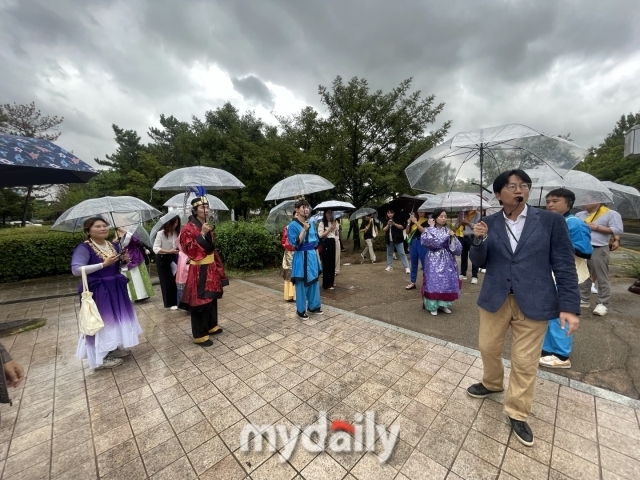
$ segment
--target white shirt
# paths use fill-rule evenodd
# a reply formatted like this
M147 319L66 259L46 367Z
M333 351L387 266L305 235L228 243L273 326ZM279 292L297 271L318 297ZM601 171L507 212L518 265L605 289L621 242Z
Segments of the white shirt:
M507 235L510 241L512 252L515 252L517 245L523 230L527 215L528 211L528 206L526 203L524 209L518 216L515 220L512 220L507 217L503 210L503 216L504 216L507 233Z
M326 230L333 225L333 222L329 222L328 226L326 229L323 222L318 223L317 231L318 235L321 235ZM331 231L324 237L322 238L338 238L337 233L337 231Z
M158 254L161 249L167 251L176 249L178 240L178 235L174 232L167 237L162 230L157 233L154 243L153 248L154 253Z

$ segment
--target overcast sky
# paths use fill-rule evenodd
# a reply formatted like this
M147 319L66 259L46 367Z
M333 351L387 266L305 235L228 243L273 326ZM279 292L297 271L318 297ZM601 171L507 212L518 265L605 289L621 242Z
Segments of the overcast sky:
M36 103L44 114L64 116L59 144L87 161L115 151L111 124L137 130L146 144L146 130L164 113L186 121L230 100L240 111L251 109L271 124L275 115L292 114L307 104L319 109L318 85L330 85L336 75L365 77L373 88L387 91L410 76L414 87L446 104L436 126L449 119L454 122L450 133L509 123L522 123L550 135L571 133L574 142L586 147L599 144L622 114L640 111L640 5L637 0L544 0L530 1L484 0L448 1L424 0L252 0L0 0L0 103Z

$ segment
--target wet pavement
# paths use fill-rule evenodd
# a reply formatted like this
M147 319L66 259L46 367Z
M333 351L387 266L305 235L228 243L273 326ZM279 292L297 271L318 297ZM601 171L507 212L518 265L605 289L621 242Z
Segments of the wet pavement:
M2 305L0 319L42 315L49 321L45 327L1 340L27 372L26 382L12 392L13 406L1 405L0 464L3 479L123 479L246 479L420 479L531 478L535 479L640 478L640 402L576 380L542 372L537 381L532 415L529 420L536 437L536 446L527 449L515 440L502 411L502 395L483 400L468 397L464 389L481 378L483 363L474 349L327 305L324 315L300 322L292 305L282 300L280 291L233 279L218 307L223 334L214 337L214 346L204 349L192 343L188 314L164 309L158 296L135 305L145 334L121 367L111 370L91 371L76 358L78 298L69 296ZM242 430L249 423L282 427L306 426L316 422L320 411L326 411L329 420L360 421L356 413L375 412L375 423L388 429L400 427L394 450L386 463L379 462L383 440L377 435L371 451L338 452L335 443L320 453L306 452L303 440L286 460L290 448L280 435L266 438L262 451L243 451ZM326 295L324 304L342 302L349 308L365 287L347 288L348 269L344 267L332 300ZM392 272L372 298L407 282L403 273ZM405 321L397 303L388 308L398 324ZM433 317L440 322L460 323L453 315ZM358 313L385 309L362 305ZM372 269L367 275L383 278L384 273ZM419 302L409 296L413 310ZM400 291L397 297L416 293Z

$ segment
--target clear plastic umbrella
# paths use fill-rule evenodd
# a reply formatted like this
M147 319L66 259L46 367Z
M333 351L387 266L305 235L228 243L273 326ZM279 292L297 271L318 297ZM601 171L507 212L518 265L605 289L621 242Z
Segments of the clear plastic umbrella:
M630 219L636 219L640 218L640 193L637 188L608 181L601 182L613 192L613 207L623 218Z
M179 211L172 211L162 216L157 222L152 229L150 235L151 246L152 246L158 233L163 227L163 226L169 222L173 219L180 216Z
M314 210L325 210L329 209L334 210L339 209L343 210L350 209L355 209L355 206L348 202L332 200L328 201L322 202L316 206Z
M284 226L288 225L292 221L295 210L294 208L296 200L287 200L277 205L272 209L270 211L265 223L265 228L270 232L275 234L280 232Z
M324 214L324 211L319 211L319 212L310 217L309 220L310 221L314 223L318 223L321 221ZM334 211L333 214L333 218L337 220L343 217L345 213L344 211Z
M107 196L99 198L86 200L67 210L59 217L51 228L53 230L71 232L81 231L84 220L93 216L101 216L115 228L131 226L141 224L154 218L159 217L162 213L138 198L127 196L121 196L113 197Z
M201 186L210 190L223 190L244 188L245 186L240 180L230 173L224 170L211 167L199 166L194 166L177 169L170 172L157 181L153 189L162 191L185 190L190 187Z
M473 209L478 209L482 208L482 204L488 205L490 204L490 200L488 196L482 196L476 193L462 192L446 192L448 193L437 194L428 199L420 206L419 210L433 210L437 208L456 209L460 210L472 208Z
M587 150L559 137L550 137L524 125L510 124L501 126L460 133L421 155L405 169L405 173L412 188L423 191L441 192L454 190L458 182L479 183L479 188L489 185L498 174L506 170L532 168L546 166L559 176L563 176L585 157Z
M377 212L376 211L375 209L367 207L356 210L349 218L350 222L351 221L362 218L368 215L372 215Z
M311 174L298 174L285 178L272 187L265 199L265 201L302 196L317 192L328 190L335 187L332 183L320 176Z
M566 188L572 191L576 195L575 206L579 206L596 203L609 203L614 201L614 196L610 189L602 182L595 177L585 172L574 170L567 172L563 177L559 177L552 171L548 169L532 169L526 171L532 179L532 188L530 194L528 203L535 206L544 206L546 202L545 197L551 191L558 188Z
M185 204L187 210L190 210L191 201L195 198L195 193L191 192L187 194L185 193L180 193L173 196L168 201L163 204L167 207L174 208L185 209ZM209 201L209 206L211 210L221 210L228 211L229 209L219 198L213 195L207 194L207 198ZM185 201L185 195L187 195L186 202Z

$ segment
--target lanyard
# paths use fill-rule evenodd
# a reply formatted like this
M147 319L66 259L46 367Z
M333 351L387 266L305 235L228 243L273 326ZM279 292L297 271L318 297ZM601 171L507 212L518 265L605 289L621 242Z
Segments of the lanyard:
M509 221L505 220L505 225L508 231L511 234L512 238L516 241L516 247L519 241L519 240L515 235L509 226L508 222Z

